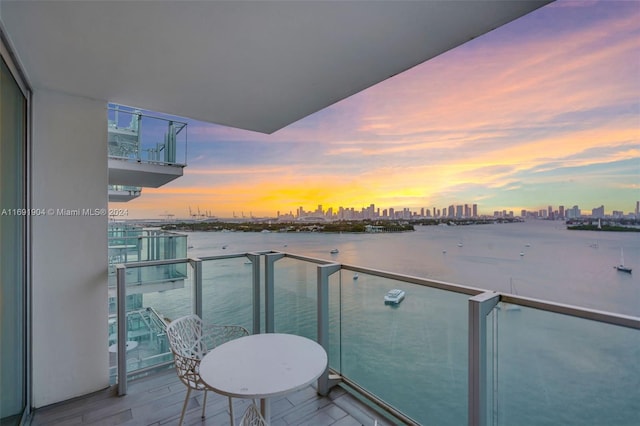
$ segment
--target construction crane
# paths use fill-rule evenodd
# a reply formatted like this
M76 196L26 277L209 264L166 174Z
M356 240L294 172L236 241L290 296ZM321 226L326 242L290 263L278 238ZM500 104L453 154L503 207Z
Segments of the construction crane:
M166 212L165 213L160 215L161 217L165 217L166 222L167 221L169 221L176 215Z

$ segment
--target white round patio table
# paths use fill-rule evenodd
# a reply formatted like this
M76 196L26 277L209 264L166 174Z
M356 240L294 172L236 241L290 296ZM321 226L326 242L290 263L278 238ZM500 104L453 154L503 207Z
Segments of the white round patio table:
M264 418L270 423L270 399L305 387L317 379L327 368L327 354L321 345L307 338L290 334L268 333L245 336L220 345L209 352L201 361L199 370L202 380L213 390L224 395L241 398L261 399L261 410Z

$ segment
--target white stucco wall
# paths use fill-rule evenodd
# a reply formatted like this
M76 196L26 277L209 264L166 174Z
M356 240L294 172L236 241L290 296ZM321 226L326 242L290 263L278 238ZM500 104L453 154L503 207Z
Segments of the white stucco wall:
M88 393L108 386L107 315L107 216L66 216L58 213L57 209L106 209L108 177L107 162L107 126L106 103L44 90L35 90L33 97L33 141L32 145L33 207L37 209L49 209L48 215L33 217L33 273L32 277L33 297L33 405L39 407Z

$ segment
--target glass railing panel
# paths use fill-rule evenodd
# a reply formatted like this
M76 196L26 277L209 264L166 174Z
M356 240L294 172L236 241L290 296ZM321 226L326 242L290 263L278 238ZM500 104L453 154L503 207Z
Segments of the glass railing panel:
M141 240L136 236L119 236L117 237L110 237L108 240L108 246L109 264L114 264L140 261Z
M341 328L341 305L342 297L341 286L343 280L352 280L355 273L343 269L329 276L329 350L328 348L329 367L338 373L340 373L342 369L341 361L342 357L341 350L342 335Z
M202 288L203 298L202 303L203 315L203 321L208 324L233 325L241 325L251 332L253 321L253 293L252 268L251 263L245 255L238 255L238 257L209 260L202 260Z
M108 109L108 142L109 156L115 158L160 164L177 165L186 166L187 123L176 120L145 114L138 110L124 107L117 107Z
M456 293L379 277L371 274L359 273L357 279L353 279L353 273L343 273L341 289L341 374L419 423L457 426L467 424L468 376L468 295ZM400 289L405 291L405 298L399 304L386 304L384 298L390 289Z
M498 388L498 371L497 364L498 360L497 353L498 336L497 332L498 328L498 315L499 311L494 309L486 316L486 385L484 389L486 397L486 425L490 426L494 426L494 420L497 415L497 397L496 393Z
M143 261L162 260L186 258L187 254L187 236L178 234L172 235L155 235L140 237L140 260Z
M121 191L139 193L142 189L143 188L138 186L122 185L108 185L108 189L111 191Z
M166 325L172 320L191 313L194 304L192 280L185 277L181 279L161 282L156 280L148 281L140 281L140 277L156 276L159 266L146 266L144 267L128 267L126 271L127 360L127 372L131 373L171 361L172 357L166 336ZM109 346L110 374L113 383L117 374L117 312L115 287L109 290ZM165 266L187 266L186 265L162 265Z
M552 425L637 425L640 418L640 330L618 326L526 307L506 308L502 303L498 312L497 361L498 376L497 387L497 412L492 424L503 425L541 426Z
M187 252L187 236L183 235L166 234L153 235L118 237L110 237L108 250L109 286L116 286L115 268L116 264L143 261L182 259L186 258ZM133 284L136 279L138 283L149 282L169 281L185 278L187 274L186 263L171 264L126 271L128 283Z
M317 267L316 263L285 257L275 262L274 277L274 299L275 314L274 323L276 332L294 334L317 340Z

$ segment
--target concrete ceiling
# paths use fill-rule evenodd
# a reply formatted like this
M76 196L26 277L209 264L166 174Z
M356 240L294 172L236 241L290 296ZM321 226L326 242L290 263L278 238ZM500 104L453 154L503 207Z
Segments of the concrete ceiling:
M270 133L536 9L550 1L252 1L23 1L1 0L0 16L12 44L32 86L143 108L244 129Z

